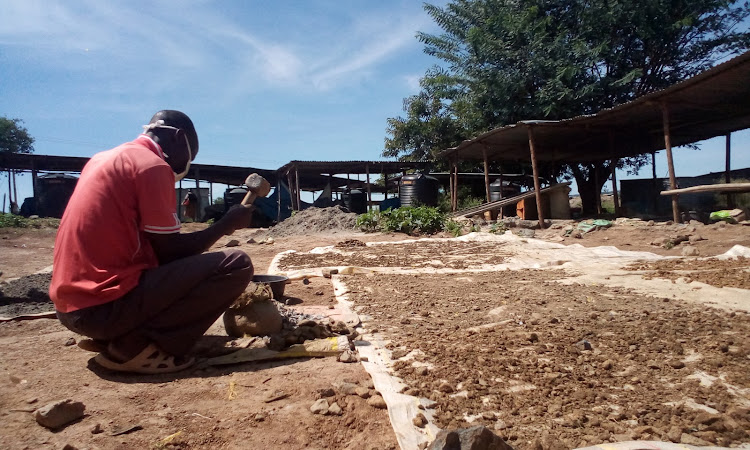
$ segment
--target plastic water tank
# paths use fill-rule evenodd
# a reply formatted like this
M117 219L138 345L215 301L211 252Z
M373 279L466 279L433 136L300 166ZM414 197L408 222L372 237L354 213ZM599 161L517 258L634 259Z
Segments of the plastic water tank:
M418 173L416 174L409 174L402 177L400 181L400 192L401 206L437 206L439 181L437 179L426 174Z
M353 189L346 191L342 194L342 198L344 205L349 211L354 213L361 214L367 212L367 204L366 193L358 189Z

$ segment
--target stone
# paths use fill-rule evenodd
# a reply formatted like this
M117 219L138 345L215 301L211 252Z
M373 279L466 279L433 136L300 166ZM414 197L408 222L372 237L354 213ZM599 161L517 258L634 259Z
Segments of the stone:
M257 422L262 422L265 420L265 416L263 414L259 413L254 416L254 420Z
M104 431L100 423L96 423L95 425L90 428L91 435L92 434L99 434L103 432Z
M71 346L76 345L76 339L72 337L68 338L64 345L67 346Z
M387 409L387 405L382 396L380 395L374 395L367 400L368 405L378 409Z
M451 384L447 382L444 382L439 385L438 389L440 392L447 393L453 393L454 391L453 385L452 387Z
M358 359L356 354L350 350L346 349L348 350L343 351L339 356L337 360L343 363L351 363L358 362Z
M702 236L697 234L694 234L689 236L689 241L691 244L700 241L705 240Z
M235 239L232 239L225 244L225 247L235 247L240 245L240 244L239 240Z
M344 381L339 383L334 384L334 386L339 393L345 395L356 395L356 390L358 386L356 384Z
M685 245L682 249L682 253L681 251L682 256L698 256L701 254L700 253L699 249L691 245Z
M328 408L328 413L332 415L336 415L338 416L343 415L343 411L341 407L337 404L339 403L333 402Z
M518 227L524 229L532 229L540 227L538 221L530 220L519 220L517 224Z
M588 351L592 350L592 346L590 342L584 339L576 343L576 347L577 347L581 350Z
M418 366L415 370L415 374L420 376L424 376L428 375L429 371L427 367L423 366L419 367Z
M248 304L239 308L231 308L226 311L223 316L224 325L228 335L233 337L256 336L263 336L276 334L281 332L282 328L282 315L273 303L269 301L257 301Z
M256 243L255 239L253 238L251 238L246 241L247 244L252 244Z
M314 414L327 415L329 411L329 403L325 398L321 398L314 403L310 408L310 411Z
M701 446L709 446L712 444L709 442L704 440L686 433L682 433L679 443L683 444Z
M304 285L308 285L310 284L310 280L306 277L304 278L303 278L302 282Z
M360 386L355 389L355 394L364 399L366 399L370 397L370 391L367 387Z
M412 421L415 426L420 428L424 428L424 426L428 423L426 418L423 413L420 412L414 417Z
M33 415L37 423L47 428L54 429L60 428L83 417L85 409L85 405L81 402L75 402L70 399L66 399L48 404L34 411Z
M428 447L429 450L459 450L463 449L470 450L513 450L513 448L502 439L487 428L483 426L474 427L454 430L441 430L434 441Z
M335 391L331 388L322 388L324 389L319 389L318 388L317 393L320 398L324 398L331 397L335 396Z
M524 238L531 238L535 237L535 230L532 229L522 228L518 230L517 235Z

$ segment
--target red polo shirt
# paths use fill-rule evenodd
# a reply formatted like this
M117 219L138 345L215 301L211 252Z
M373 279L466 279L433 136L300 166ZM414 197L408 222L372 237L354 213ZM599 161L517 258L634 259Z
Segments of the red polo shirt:
M85 166L63 215L55 242L53 274L50 289L50 296L59 312L69 312L106 303L121 297L136 286L143 271L158 266L158 260L145 233L167 234L180 232L180 222L176 213L176 196L174 186L174 173L166 162L160 146L144 134L135 140L95 155Z

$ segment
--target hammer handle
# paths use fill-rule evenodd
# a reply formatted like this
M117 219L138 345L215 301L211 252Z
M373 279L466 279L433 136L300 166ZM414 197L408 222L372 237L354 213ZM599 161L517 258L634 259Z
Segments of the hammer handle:
M248 207L252 205L254 201L257 196L255 192L253 191L248 191L243 199L241 203L242 206Z

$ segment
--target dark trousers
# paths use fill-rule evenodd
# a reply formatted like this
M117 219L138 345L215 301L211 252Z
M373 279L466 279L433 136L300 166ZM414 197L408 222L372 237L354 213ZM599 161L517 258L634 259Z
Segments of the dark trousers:
M186 354L203 334L246 288L253 276L253 268L250 258L241 250L224 250L184 258L146 271L142 274L138 286L119 299L108 303L67 313L56 313L62 324L74 332L96 339L108 341L134 339L151 341L164 351L177 356Z

